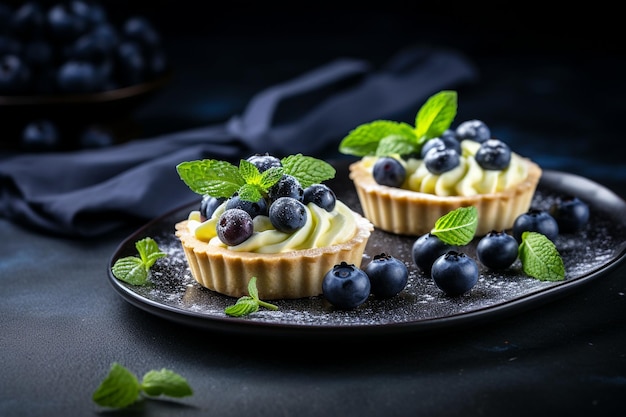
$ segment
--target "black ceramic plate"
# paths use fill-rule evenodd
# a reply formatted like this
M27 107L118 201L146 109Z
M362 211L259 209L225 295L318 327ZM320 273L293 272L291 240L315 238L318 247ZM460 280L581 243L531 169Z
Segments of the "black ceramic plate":
M533 200L533 207L548 209L558 196L577 195L591 207L591 219L585 230L572 235L560 235L555 243L565 263L566 280L558 282L543 282L524 275L519 260L509 269L497 274L481 267L479 281L472 290L463 296L452 298L446 296L414 266L411 257L411 248L415 238L399 236L375 230L365 250L363 266L375 255L384 252L403 260L409 268L410 276L406 289L393 299L379 300L373 296L356 310L348 311L335 310L322 296L305 299L276 301L279 311L261 310L240 319L224 315L224 308L235 303L236 299L220 295L198 285L191 277L181 247L174 234L174 224L186 218L190 210L197 209L198 204L183 207L149 223L123 241L113 255L109 264L109 278L115 290L126 300L137 307L169 320L201 328L235 333L292 336L338 336L343 337L413 332L456 326L496 318L540 305L602 276L622 261L626 253L626 202L606 188L580 176L554 171L545 170ZM145 237L153 237L168 257L160 259L152 268L151 285L134 286L118 280L111 274L111 266L121 257L138 255L134 243ZM338 164L336 178L329 184L341 200L361 213L361 206L347 174L347 164ZM463 250L475 258L476 239Z

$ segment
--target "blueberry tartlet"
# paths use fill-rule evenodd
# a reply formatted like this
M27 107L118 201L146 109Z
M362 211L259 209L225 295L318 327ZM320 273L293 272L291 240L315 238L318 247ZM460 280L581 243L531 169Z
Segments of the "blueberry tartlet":
M505 142L492 137L489 127L482 120L466 120L455 129L450 128L457 111L457 96L455 91L442 91L430 97L417 114L414 127L406 123L380 120L358 126L341 141L339 149L342 153L362 157L350 165L350 178L353 182L365 216L378 228L396 234L418 236L428 232L438 218L459 207L474 206L478 209L477 236L484 235L493 230L511 229L516 218L529 209L542 171L536 163L513 152Z
M246 295L250 278L255 276L259 297L266 300L303 298L321 295L324 275L335 265L344 262L360 265L365 247L374 227L368 220L345 205L323 181L334 177L335 169L324 161L299 154L280 159L266 154L252 156L240 162L238 167L224 161L206 160L185 162L177 166L178 173L191 190L203 196L198 210L191 211L187 219L175 224L176 234L182 245L193 278L204 287L228 296L239 297Z

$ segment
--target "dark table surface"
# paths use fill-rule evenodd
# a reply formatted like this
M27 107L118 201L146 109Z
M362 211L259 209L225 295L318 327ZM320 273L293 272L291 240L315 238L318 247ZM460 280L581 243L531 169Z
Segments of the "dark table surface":
M98 239L57 238L27 230L0 218L0 416L154 415L287 416L530 415L623 415L626 404L626 266L623 262L602 277L563 296L517 314L500 316L475 326L460 326L440 331L353 340L300 340L288 337L258 337L200 330L163 319L131 305L114 291L107 277L108 262L121 241L137 228L134 224ZM522 31L480 30L479 36L435 36L407 26L406 15L397 26L385 19L387 36L351 35L349 31L324 34L293 29L299 36L281 37L270 31L263 37L222 32L167 31L167 46L175 64L175 74L169 84L133 115L144 137L220 122L243 109L248 99L261 88L292 77L333 57L346 55L381 62L401 47L423 42L461 50L479 67L480 80L460 90L459 119L482 118L500 135L509 137L514 149L537 160L544 168L578 174L605 186L622 198L626 197L626 167L621 143L625 58L607 42L576 33L548 37L549 28L526 44ZM140 376L152 369L168 368L185 376L195 391L192 397L146 401L119 412L104 412L90 398L113 362L119 362ZM253 19L249 18L232 29L234 33Z

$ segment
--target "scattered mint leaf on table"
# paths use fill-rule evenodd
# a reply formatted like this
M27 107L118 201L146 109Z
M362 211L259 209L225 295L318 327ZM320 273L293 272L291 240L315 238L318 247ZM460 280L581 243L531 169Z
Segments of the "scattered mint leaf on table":
M478 213L476 207L471 206L454 209L437 220L434 227L431 231L432 234L437 236L439 239L448 244L461 246L469 244L474 238L478 223Z
M168 369L154 370L145 374L141 382L138 379L133 373L119 363L114 362L105 378L101 383L92 396L93 401L100 406L114 408L125 408L139 400L142 393L151 397L162 395L173 397L181 397L193 395L193 390L185 379L180 375Z
M144 285L148 282L149 270L157 260L168 255L160 250L157 243L151 237L147 237L136 242L135 246L140 257L131 256L118 259L112 267L112 273L116 278L133 285Z
M248 284L248 294L250 295L240 297L235 304L225 308L224 313L233 317L241 317L258 311L259 307L263 307L272 310L279 310L276 305L260 300L258 296L258 291L256 285L256 277L252 277Z

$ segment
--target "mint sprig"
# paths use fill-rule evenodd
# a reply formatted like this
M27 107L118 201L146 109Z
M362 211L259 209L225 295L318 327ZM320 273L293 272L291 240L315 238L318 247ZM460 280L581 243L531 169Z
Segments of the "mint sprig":
M183 162L177 165L176 169L182 181L194 192L201 195L208 195L228 198L237 193L242 200L251 201L257 201L267 194L268 190L281 179L284 174L292 175L299 181L303 188L316 183L320 183L335 176L335 169L327 162L311 157L298 154L281 159L281 167L273 167L261 173L255 165L246 160L241 159L238 167L229 162L210 159Z
M259 307L263 307L272 310L278 310L277 306L273 304L260 300L258 294L258 290L256 286L256 277L252 277L248 284L248 294L250 295L240 297L235 304L225 308L224 313L233 317L241 317L258 311Z
M436 235L439 239L448 244L461 246L469 244L474 238L478 223L478 210L473 206L458 208L444 215L437 220L434 227L431 231L431 234Z
M144 285L148 282L149 270L157 260L168 255L160 250L156 241L149 236L136 242L135 246L138 252L139 256L131 256L118 259L114 264L112 268L112 273L116 278L133 285Z
M450 127L457 113L457 92L448 90L443 90L430 97L417 112L415 120L415 126L411 126L407 123L384 120L378 120L358 126L342 139L338 149L342 153L361 157L366 156L376 156L405 155L419 152L423 143L432 138L440 136L444 131Z
M193 391L185 378L178 374L170 370L164 368L160 370L152 370L145 374L141 382L138 379L133 373L119 363L114 362L111 367L108 374L95 391L92 396L92 400L97 404L104 407L117 408L125 408L141 399L142 394L153 397L162 395L172 397L183 397L192 395Z
M522 263L523 271L528 275L542 281L559 281L564 280L565 274L564 263L557 249L552 241L544 235L540 233L527 231L522 233L522 241L518 249L518 256Z

